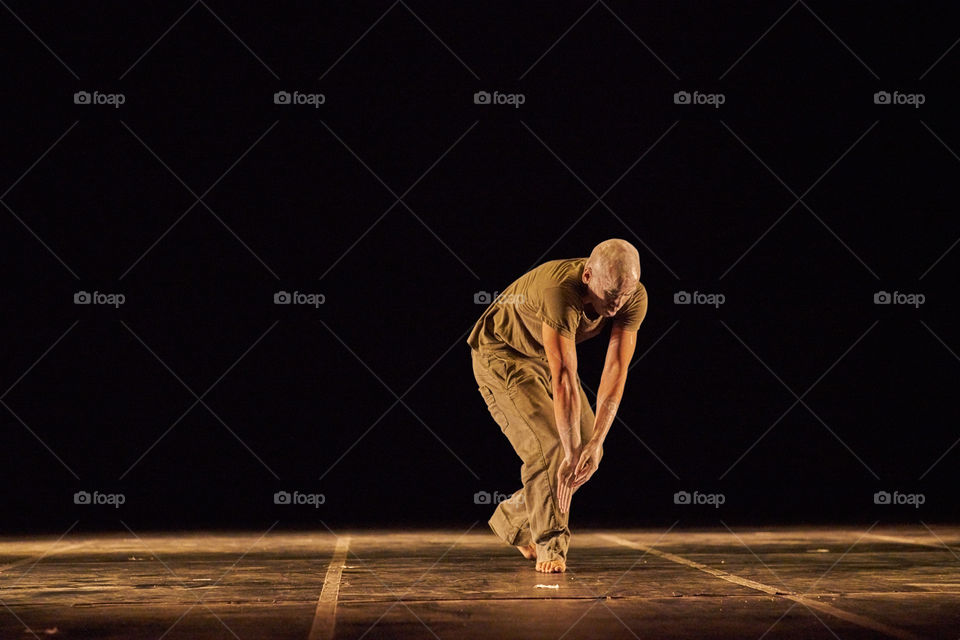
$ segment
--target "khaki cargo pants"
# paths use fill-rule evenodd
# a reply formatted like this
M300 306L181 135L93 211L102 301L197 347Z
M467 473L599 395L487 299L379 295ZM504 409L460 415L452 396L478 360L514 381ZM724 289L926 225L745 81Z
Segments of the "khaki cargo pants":
M556 484L557 469L564 456L556 425L552 392L552 377L547 360L500 352L480 352L471 348L474 374L481 394L492 416L522 461L521 472L522 487L508 499L499 503L488 523L495 534L506 543L512 545L536 545L538 562L566 558L571 534L568 525L569 513L560 513L557 497ZM593 434L595 415L581 385L581 416L580 420L581 442L586 443Z

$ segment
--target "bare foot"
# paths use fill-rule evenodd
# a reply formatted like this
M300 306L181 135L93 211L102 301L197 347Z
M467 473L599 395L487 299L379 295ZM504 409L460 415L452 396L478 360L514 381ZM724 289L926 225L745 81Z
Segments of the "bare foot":
M538 561L535 570L546 573L557 573L564 572L566 568L565 562L564 560L556 559L557 560L542 561Z
M536 548L533 544L525 546L517 545L516 547L523 555L527 559L535 559L536 555Z

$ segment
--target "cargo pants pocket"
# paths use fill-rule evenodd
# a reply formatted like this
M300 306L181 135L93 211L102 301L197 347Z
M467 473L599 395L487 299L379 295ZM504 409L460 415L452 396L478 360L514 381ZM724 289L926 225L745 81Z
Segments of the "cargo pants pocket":
M506 415L498 405L494 396L493 392L488 386L481 384L478 388L487 406L490 413L494 420L500 427L501 431L505 431L508 426L508 421Z

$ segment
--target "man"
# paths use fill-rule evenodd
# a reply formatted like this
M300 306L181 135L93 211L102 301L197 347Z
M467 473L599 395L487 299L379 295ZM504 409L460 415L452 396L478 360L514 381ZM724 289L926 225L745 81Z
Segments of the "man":
M522 488L497 506L488 523L496 535L506 543L517 547L528 560L535 557L538 572L565 572L570 535L568 520L572 494L595 474L603 453L603 442L616 415L636 343L636 333L647 312L647 295L640 276L639 254L634 246L622 239L608 239L595 247L588 258L552 260L536 267L512 283L484 311L468 338L477 385L490 413L523 462L521 469ZM608 323L612 326L598 391L596 416L578 380L576 344L597 335Z

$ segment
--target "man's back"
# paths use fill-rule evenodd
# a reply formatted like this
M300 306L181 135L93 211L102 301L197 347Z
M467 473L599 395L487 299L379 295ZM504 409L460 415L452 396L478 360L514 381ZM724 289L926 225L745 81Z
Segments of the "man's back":
M583 303L586 286L581 279L587 257L548 261L529 271L509 285L487 308L476 323L467 340L471 348L482 351L512 351L527 357L546 358L542 338L542 323L546 322L563 336L575 339L577 343L595 336L606 326L607 318L594 312ZM646 290L639 281L635 293L611 320L635 331L642 321L646 311Z

